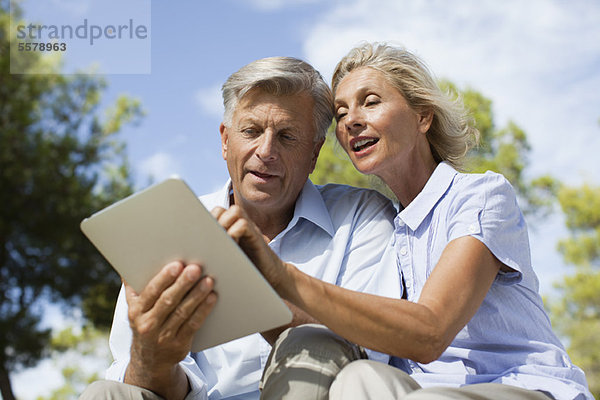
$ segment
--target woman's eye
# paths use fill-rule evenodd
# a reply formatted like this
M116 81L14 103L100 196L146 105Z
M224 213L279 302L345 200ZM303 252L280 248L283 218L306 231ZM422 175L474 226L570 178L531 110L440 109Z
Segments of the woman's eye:
M335 116L336 121L340 121L344 116L346 116L347 113L343 111L338 111Z
M379 98L370 96L365 99L365 105L368 106L372 106L377 104L380 102Z

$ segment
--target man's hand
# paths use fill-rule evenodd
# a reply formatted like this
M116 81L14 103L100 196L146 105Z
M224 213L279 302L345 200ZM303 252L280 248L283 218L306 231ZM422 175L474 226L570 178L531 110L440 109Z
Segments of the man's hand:
M254 222L250 220L244 211L238 205L234 205L226 210L220 207L215 207L211 212L212 214L226 231L239 245L246 254L259 269L263 275L275 290L279 293L280 287L287 277L287 266L272 250L267 244L266 238L262 234Z
M131 384L149 389L167 399L183 399L190 389L184 371L177 365L190 351L194 334L202 325L215 304L217 297L213 291L214 283L212 277L202 277L202 271L200 266L192 264L185 266L180 262L172 262L164 267L139 294L125 283L126 296L129 308L129 320L133 335L130 362L125 375L125 383Z

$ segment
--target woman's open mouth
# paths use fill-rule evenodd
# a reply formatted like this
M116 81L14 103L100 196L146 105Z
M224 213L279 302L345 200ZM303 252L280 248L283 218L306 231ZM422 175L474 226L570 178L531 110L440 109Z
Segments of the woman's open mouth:
M357 152L359 152L377 143L380 140L377 138L364 138L352 142L351 145L352 151Z

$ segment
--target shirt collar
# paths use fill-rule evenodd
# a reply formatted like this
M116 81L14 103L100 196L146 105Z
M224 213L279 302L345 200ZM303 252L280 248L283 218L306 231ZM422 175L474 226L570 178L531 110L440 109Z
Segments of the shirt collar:
M297 199L295 206L294 214L287 228L293 227L302 217L318 226L326 232L333 238L335 231L331 217L327 208L319 191L308 178ZM224 208L229 208L230 204L230 197L232 189L232 183L230 178L219 195L221 199L221 203Z
M223 208L227 209L231 206L230 201L230 200L232 193L232 183L231 179L228 179L226 183L222 189L218 192L219 203Z
M290 227L295 225L300 218L303 218L313 223L318 226L326 232L333 238L335 231L331 217L327 208L319 191L311 181L308 178L296 202L294 215L289 225Z
M450 186L457 172L451 165L445 162L440 162L422 190L410 204L399 213L397 218L403 221L411 230L415 231L446 192Z

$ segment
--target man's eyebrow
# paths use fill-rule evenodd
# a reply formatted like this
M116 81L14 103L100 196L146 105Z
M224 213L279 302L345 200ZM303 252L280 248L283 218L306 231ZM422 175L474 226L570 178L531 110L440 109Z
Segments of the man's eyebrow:
M251 116L245 116L239 119L238 120L238 124L246 124L250 123L253 124L257 124L256 119Z

